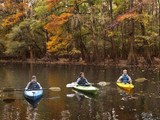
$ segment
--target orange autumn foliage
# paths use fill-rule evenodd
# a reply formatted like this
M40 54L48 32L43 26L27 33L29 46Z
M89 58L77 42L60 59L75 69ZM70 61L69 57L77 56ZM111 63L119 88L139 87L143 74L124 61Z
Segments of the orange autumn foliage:
M50 53L57 54L64 54L66 52L66 48L72 43L71 35L67 34L63 34L63 37L58 36L54 36L50 37L50 41L47 42L47 50L48 54L52 54Z
M12 4L10 3L4 5L5 8L9 8L12 7Z
M24 16L25 15L25 11L21 11L23 12L19 12L4 19L2 19L3 23L2 26L12 26L13 25L20 20L20 18Z
M57 5L61 0L47 0L46 3L48 5L47 9L50 10L51 10L53 6Z
M125 14L120 16L116 19L118 22L122 22L124 19L128 19L137 17L137 14L135 13L127 13Z
M1 20L3 21L2 26L6 27L7 26L12 26L18 22L22 20L23 20L23 19L25 15L29 9L27 1L22 1L10 0L6 0L6 3L2 6L4 11L7 11L8 14L4 15L6 16Z
M28 3L24 2L22 3L21 3L17 5L19 9L23 9L25 5L26 4Z
M64 13L59 16L55 16L57 15L53 14L51 19L50 20L51 22L47 24L44 28L48 31L52 33L56 32L58 28L59 29L66 21L67 23L68 19L71 15L70 13Z
M75 5L74 7L66 8L66 11L70 12L76 9Z
M51 22L47 24L44 28L49 32L49 35L50 41L47 42L47 49L49 54L52 53L56 54L60 54L64 53L64 52L69 45L70 45L71 41L71 35L68 33L63 31L62 27L64 24L65 23L69 20L67 19L72 15L69 13L64 13L59 16L55 16L57 15L53 14L51 19L50 20Z

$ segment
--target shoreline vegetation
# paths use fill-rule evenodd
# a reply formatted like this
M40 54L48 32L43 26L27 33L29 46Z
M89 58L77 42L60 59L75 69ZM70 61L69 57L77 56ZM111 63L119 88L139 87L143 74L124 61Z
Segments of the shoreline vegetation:
M43 62L55 64L71 64L94 65L108 66L112 65L125 66L152 66L156 65L159 66L160 50L160 0L86 0L69 0L67 3L66 0L0 0L0 7L0 58L11 56L4 60L14 61L10 59L15 58L15 60L28 62L30 61Z
M138 64L136 65L129 65L127 64L127 60L119 60L118 62L114 62L114 60L112 59L107 59L103 61L95 63L91 62L93 63L86 63L81 57L78 61L77 59L75 60L70 60L67 58L60 58L57 60L51 60L44 58L46 59L28 59L24 60L16 59L10 59L6 60L4 59L0 59L0 63L27 63L31 64L29 63L38 64L49 64L66 65L78 65L89 66L93 66L110 67L133 67L146 68L150 67L151 68L160 68L160 58L154 58L154 61L152 65L148 65L144 59L145 58L141 57L139 58L138 59Z

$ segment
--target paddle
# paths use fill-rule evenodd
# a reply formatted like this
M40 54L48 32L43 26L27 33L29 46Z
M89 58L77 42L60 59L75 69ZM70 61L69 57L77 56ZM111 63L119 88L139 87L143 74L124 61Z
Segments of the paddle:
M75 94L68 94L65 96L70 98L75 96Z
M71 88L76 86L79 85L75 82L73 82L71 83L66 85L67 88Z
M100 81L102 82L96 83L90 83L93 85L98 85L104 87L102 86L110 85L110 82Z
M103 86L110 85L106 83L108 82L100 81L102 82L96 83L91 83L91 85L96 85ZM71 83L66 85L67 88L71 88L76 86L79 85L75 82L73 82Z
M48 88L43 88L43 90L47 90L56 91L61 91L61 88L59 87L52 87Z
M5 88L1 90L4 92L8 92L17 91L25 91L25 89L21 89L9 88ZM59 91L61 91L61 88L57 87L51 87L49 88L41 88L44 90Z
M1 100L6 103L11 103L16 101L17 100L25 100L27 99L23 99L11 98L6 98ZM50 99L51 100L60 98L60 96L55 96L46 98L44 97L40 99Z
M134 80L137 82L143 82L147 80L146 78L138 78Z

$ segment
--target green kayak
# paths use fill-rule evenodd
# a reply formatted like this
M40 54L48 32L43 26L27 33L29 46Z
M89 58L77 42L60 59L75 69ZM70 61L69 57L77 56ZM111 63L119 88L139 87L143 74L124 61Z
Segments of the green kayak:
M73 87L74 89L87 93L93 94L97 94L99 90L99 89L93 86L78 86L80 85Z

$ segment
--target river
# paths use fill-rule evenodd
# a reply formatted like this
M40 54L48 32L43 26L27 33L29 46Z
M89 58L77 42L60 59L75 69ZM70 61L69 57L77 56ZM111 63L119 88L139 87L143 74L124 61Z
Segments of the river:
M54 65L38 64L4 63L0 63L0 88L12 88L23 89L27 84L30 80L32 75L36 75L39 83L41 84L43 88L56 87L60 87L62 91L56 91L44 90L44 94L42 99L34 107L30 104L24 99L23 91L5 92L0 91L0 120L160 120L160 80L160 76L159 69L149 69L145 70L138 68L127 68L129 74L133 80L135 87L134 91L125 91L121 89L116 86L115 82L122 73L123 68L115 67L107 67L107 68L92 66L85 66L63 65ZM105 81L109 84L105 87L97 86L100 90L98 95L88 95L82 94L72 90L71 88L66 88L66 84L75 81L82 70L85 74L85 75L89 82L96 83L101 81ZM137 78L143 78L144 76L147 80L143 82L135 82L134 80Z

